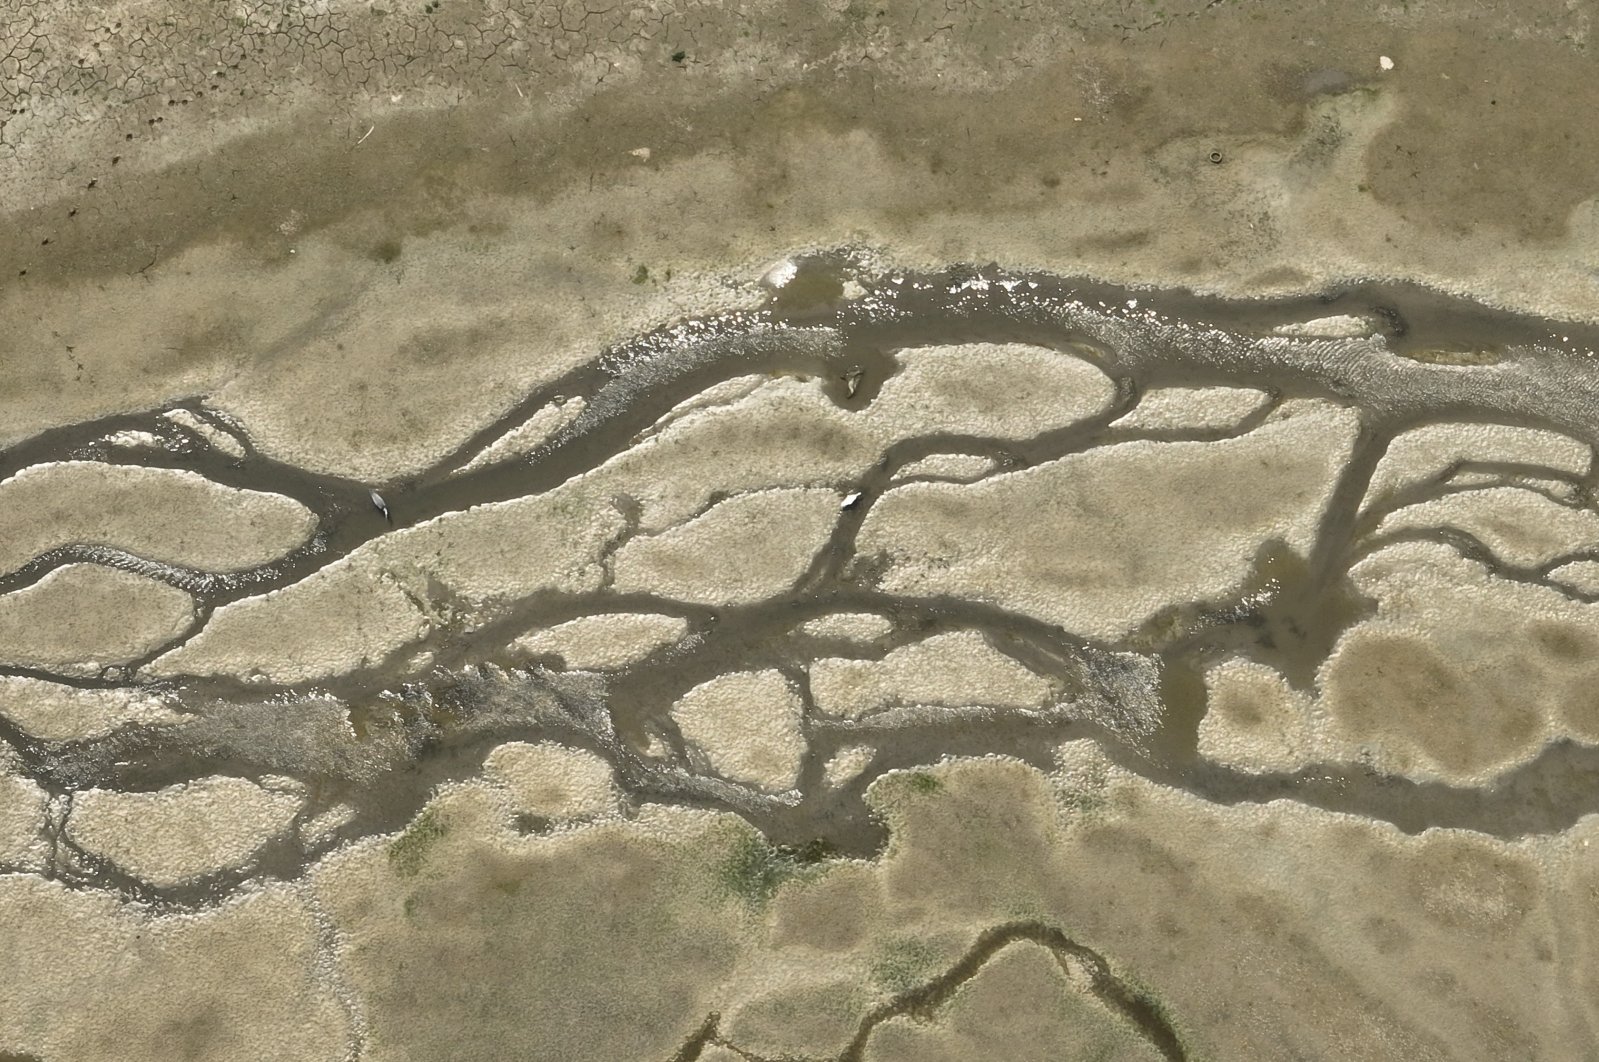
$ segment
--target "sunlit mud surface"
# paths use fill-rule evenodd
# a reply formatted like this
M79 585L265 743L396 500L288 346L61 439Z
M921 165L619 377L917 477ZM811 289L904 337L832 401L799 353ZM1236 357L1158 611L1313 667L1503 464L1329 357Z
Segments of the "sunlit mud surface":
M1238 304L970 267L923 275L873 271L846 251L779 266L765 307L691 319L618 346L544 387L426 474L383 487L299 469L258 452L247 426L199 402L46 431L0 455L0 863L20 934L123 949L190 1008L161 1018L124 991L79 1024L1 1023L0 1048L43 1059L95 1057L122 1022L202 1059L277 1035L288 1057L546 1058L773 1059L1457 1057L1559 1057L1593 1033L1593 881L1584 852L1599 791L1599 517L1593 498L1599 374L1593 335L1400 287L1355 288L1319 299ZM106 978L101 966L71 959L0 969L0 1014L41 978ZM258 962L251 987L209 985L204 963Z

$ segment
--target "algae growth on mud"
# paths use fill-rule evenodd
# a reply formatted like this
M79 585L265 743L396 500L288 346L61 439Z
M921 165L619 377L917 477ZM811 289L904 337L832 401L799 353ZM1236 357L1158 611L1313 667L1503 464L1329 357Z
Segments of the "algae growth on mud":
M1001 1001L1017 992L1058 1016L1030 1035L1053 1057L1235 1057L1266 1032L1214 1025L1207 1012L1240 990L1294 999L1291 987L1195 979L1194 968L1245 948L1317 985L1330 1024L1373 1001L1354 970L1399 970L1492 931L1533 987L1550 977L1547 934L1581 878L1599 735L1590 695L1599 636L1599 521L1591 494L1599 377L1584 330L1501 314L1472 332L1473 359L1424 356L1461 343L1448 325L1480 311L1416 288L1369 286L1299 302L1225 302L989 268L872 272L848 253L799 259L760 307L682 321L616 346L540 389L433 469L384 487L380 514L366 484L263 455L244 426L199 403L86 422L14 446L0 492L50 497L8 517L22 528L0 600L8 917L17 931L88 943L142 925L159 949L232 951L203 937L300 918L307 930L259 960L295 1014L323 1014L298 1056L438 1057L464 1035L484 1058L516 1038L543 1037L549 1057L960 1057L1023 1050ZM0 1044L94 1058L100 1018L79 1026L14 1025ZM1395 1007L1366 1033L1426 1057L1449 1038ZM34 1013L42 968L26 960L5 972L10 1014ZM473 993L522 998L529 1012L482 1024ZM1360 924L1288 931L1307 904ZM633 999L602 1035L581 1013ZM400 973L471 966L451 988ZM1424 926L1378 913L1404 894ZM86 956L57 977L107 976ZM1222 912L1174 924L1171 904ZM1521 1038L1567 1036L1556 1027L1512 1026ZM1199 933L1197 954L1165 942Z

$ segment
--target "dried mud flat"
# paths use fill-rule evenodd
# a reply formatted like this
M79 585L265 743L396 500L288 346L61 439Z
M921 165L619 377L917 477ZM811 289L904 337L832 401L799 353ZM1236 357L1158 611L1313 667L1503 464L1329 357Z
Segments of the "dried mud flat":
M1599 217L1589 16L1579 5L1055 4L374 4L0 4L0 1060L369 1060L1577 1059L1597 1050L1599 755Z

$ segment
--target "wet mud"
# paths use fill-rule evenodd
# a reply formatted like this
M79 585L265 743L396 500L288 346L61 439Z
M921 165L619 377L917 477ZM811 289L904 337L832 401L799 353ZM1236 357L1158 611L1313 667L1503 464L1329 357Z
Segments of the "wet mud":
M748 606L691 605L654 593L537 594L466 635L429 635L425 670L388 660L311 687L277 686L226 677L149 681L138 673L156 654L85 680L14 667L6 672L97 688L138 688L165 698L188 718L174 726L128 727L101 739L50 742L0 720L23 773L50 794L53 826L47 875L77 887L110 888L160 906L208 905L251 880L292 877L347 840L402 828L440 784L477 775L489 749L512 739L556 741L594 752L610 763L629 804L674 803L736 811L778 844L820 843L838 854L873 855L887 835L861 798L874 777L955 756L1008 754L1048 769L1059 741L1089 736L1126 770L1222 804L1290 800L1388 822L1411 834L1433 826L1463 827L1506 838L1559 831L1599 807L1599 748L1559 739L1488 787L1417 781L1344 765L1259 773L1206 761L1197 747L1206 705L1203 669L1228 654L1272 664L1297 689L1314 691L1318 669L1342 633L1376 609L1348 580L1349 567L1373 550L1374 516L1359 507L1389 440L1404 430L1439 421L1521 424L1555 430L1593 446L1599 426L1599 331L1490 311L1416 286L1368 284L1295 300L1227 301L966 266L931 275L862 275L843 255L806 259L765 308L681 322L620 345L535 392L437 468L383 491L388 514L375 510L368 484L307 472L259 454L243 432L196 402L182 406L240 439L243 457L225 455L152 409L47 432L0 454L0 476L39 462L78 456L191 469L225 485L278 492L312 509L321 528L313 542L279 562L231 575L189 571L88 543L54 550L0 580L0 592L20 590L69 562L90 561L145 574L195 595L195 634L218 607L297 582L386 534L477 505L548 492L625 451L676 405L735 375L815 377L842 410L868 409L904 348L969 342L1033 344L1092 361L1113 380L1110 406L1068 427L1021 440L934 433L894 442L861 478L837 486L859 494L793 589ZM1250 578L1227 598L1177 603L1124 640L1104 642L974 599L887 594L874 585L880 559L856 552L857 532L902 469L934 452L984 455L1004 474L1132 439L1215 441L1248 433L1285 403L1309 398L1358 409L1361 429L1305 557L1268 542ZM355 809L342 827L310 844L293 831L268 843L250 863L174 889L152 888L74 845L59 824L71 816L73 793L91 787L143 792L218 773L254 778L287 774L308 787L298 824L342 804ZM975 705L848 721L819 713L808 692L807 665L823 656L873 660L935 633L970 629L1056 686L1051 703L1022 713ZM678 731L669 710L685 691L720 674L773 667L786 676L804 700L807 753L794 790L766 793L720 776ZM685 639L616 674L564 672L558 659L529 662L506 653L516 633L615 610L658 613L688 620ZM1268 391L1271 401L1228 429L1137 431L1114 423L1151 387L1244 386ZM583 412L527 455L462 472L473 457L550 402L582 397ZM894 632L866 645L798 633L805 620L846 611L873 611L891 618ZM1536 470L1506 463L1461 462L1389 503L1390 509L1450 493L1452 476L1473 472L1509 480ZM1505 580L1544 584L1549 569L1515 569L1457 531L1410 532L1408 538L1452 544ZM821 784L824 765L843 747L871 746L867 770L834 790ZM1336 339L1284 333L1335 314L1370 322L1366 333ZM96 442L128 429L157 432L171 444L158 452L122 453ZM1555 475L1569 505L1589 505L1592 478ZM1555 562L1599 555L1599 542ZM296 740L294 719L313 721Z

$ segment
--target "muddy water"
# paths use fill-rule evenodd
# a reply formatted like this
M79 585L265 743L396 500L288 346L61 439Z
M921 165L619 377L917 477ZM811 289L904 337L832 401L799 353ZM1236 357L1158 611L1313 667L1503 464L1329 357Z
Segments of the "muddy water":
M304 820L342 802L356 807L354 820L314 848L280 839L251 868L174 890L155 890L72 848L57 829L53 874L73 884L109 886L159 904L209 903L252 876L288 877L342 840L401 827L438 783L476 774L487 751L505 740L556 740L592 750L611 761L629 798L734 809L781 843L866 854L884 839L861 794L881 772L963 754L1005 753L1048 767L1055 743L1074 736L1097 739L1121 766L1224 803L1289 798L1385 820L1412 832L1432 825L1466 826L1505 836L1563 828L1596 805L1599 750L1556 743L1490 791L1406 782L1357 770L1308 770L1293 775L1247 774L1200 760L1197 750L1205 662L1244 648L1305 689L1340 632L1371 610L1347 582L1358 505L1387 441L1400 430L1434 420L1505 422L1557 429L1593 444L1599 421L1599 331L1501 314L1411 286L1365 285L1311 299L1229 303L1176 292L1131 291L1072 279L961 269L938 274L852 277L844 259L815 258L763 309L684 323L639 337L541 389L434 470L384 492L393 525L371 506L366 484L308 473L247 448L238 460L177 437L174 451L128 458L96 449L95 440L128 429L182 434L154 410L48 432L0 456L0 476L35 462L87 455L194 469L226 485L282 492L316 511L323 531L311 545L277 564L227 577L176 569L88 545L56 550L0 581L0 592L21 588L68 561L90 559L143 571L194 593L203 619L217 606L293 582L389 531L474 505L546 491L620 453L669 409L727 377L760 373L818 376L841 408L865 409L893 369L895 349L928 344L1017 341L1069 350L1099 364L1117 384L1112 408L1073 426L1019 442L939 434L897 443L856 485L863 503L843 514L827 547L794 592L753 605L714 609L617 594L531 602L439 654L429 675L372 672L314 689L265 689L218 678L166 687L195 721L161 733L133 729L93 742L39 742L0 720L0 736L19 750L25 770L52 794L57 820L69 813L73 792L92 785L145 791L206 774L291 774L309 786ZM1099 644L1001 609L957 599L902 599L872 589L871 559L855 556L854 534L899 469L935 451L987 455L1009 471L1130 437L1112 424L1150 386L1245 385L1269 391L1275 400L1323 397L1360 408L1364 425L1309 558L1267 548L1236 596L1179 606L1121 644ZM1046 710L1011 715L958 710L891 726L824 719L810 702L804 665L824 655L874 659L933 633L975 628L1063 691ZM806 700L809 750L797 793L768 795L714 777L677 732L667 711L686 689L728 671L768 668L787 674ZM614 677L510 667L503 646L516 632L596 612L632 609L682 615L692 631L680 645ZM474 456L551 400L583 397L585 411L528 457L461 473ZM895 620L895 632L867 646L796 634L803 621L838 610L876 610ZM1370 318L1374 334L1354 339L1282 338L1274 329L1334 314ZM836 791L821 784L823 766L839 748L862 743L877 750L867 772ZM1228 432L1149 433L1158 438L1217 438L1258 424L1265 409ZM128 672L110 672L84 685L125 685ZM866 294L844 301L844 279L860 281Z

